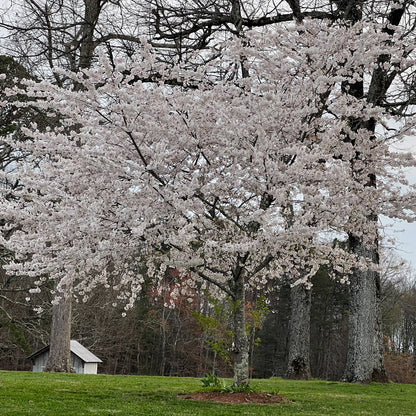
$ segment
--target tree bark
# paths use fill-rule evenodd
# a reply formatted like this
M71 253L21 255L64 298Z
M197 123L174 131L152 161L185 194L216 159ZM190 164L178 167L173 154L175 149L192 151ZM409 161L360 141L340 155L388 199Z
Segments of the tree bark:
M70 355L70 346L72 315L72 288L67 288L58 304L53 305L52 325L51 332L49 359L45 371L62 372L73 372ZM84 0L85 10L80 44L78 45L79 51L79 61L77 66L74 59L76 55L73 51L70 53L69 60L72 64L71 70L75 72L81 69L91 67L96 45L94 42L94 34L103 3L99 0ZM75 89L79 88L79 84L75 84Z
M89 68L92 62L96 46L94 40L94 36L95 30L100 14L102 6L102 2L99 0L84 0L85 10L84 19L81 38L82 40L80 44L80 56L79 60L78 69Z
M235 274L234 285L234 291L235 295L234 300L234 341L232 347L232 352L234 356L234 386L244 386L249 384L249 346L246 328L245 305L245 271L241 269Z
M308 380L311 374L310 367L310 322L311 300L311 291L301 284L291 288L290 294L291 306L291 310L289 327L288 350L288 364L286 373L286 377L293 379L301 379Z
M374 347L376 352L373 355L372 381L384 383L388 382L388 375L386 371L384 359L384 353L383 330L382 322L381 303L381 286L380 275L377 271L376 276L376 304L375 337L374 339L375 343Z
M360 270L356 269L350 280L350 307L347 360L343 378L346 381L363 383L373 381L387 382L387 377L384 365L384 350L381 325L380 288L380 277L378 272L370 270ZM378 59L380 67L376 68L372 74L367 97L368 102L377 105L381 105L394 78L381 64L387 63L391 57L387 55L380 55ZM369 259L375 264L379 264L378 243L378 235L371 248L366 247L361 239L350 234L349 239L350 248L353 253ZM351 0L342 0L337 3L345 20L355 23L362 18L362 3ZM402 4L401 6L392 10L386 17L390 25L386 25L383 29L386 33L393 34L393 27L398 25L404 13L406 5ZM351 119L351 125L354 130L365 128L371 132L375 131L376 124L375 120L365 121L359 118ZM349 85L349 93L358 98L364 97L364 84L362 80ZM376 174L369 175L368 182L363 186L376 187ZM368 216L369 228L378 221L376 213ZM356 160L351 160L353 165Z
M70 343L71 331L72 292L70 288L67 288L62 294L62 296L58 303L53 305L53 309L52 324L50 342L49 358L44 371L53 372L74 372L71 363Z
M416 319L414 319L413 322L413 360L412 362L413 366L413 370L416 371Z
M381 325L380 292L380 278L379 273L373 270L360 270L356 269L350 279L350 306L347 361L344 372L343 381L362 383L367 383L373 381L386 382L387 378L384 366L384 360ZM378 252L377 248L365 249L361 241L350 236L350 242L352 250L354 253L370 258L376 265L378 262Z

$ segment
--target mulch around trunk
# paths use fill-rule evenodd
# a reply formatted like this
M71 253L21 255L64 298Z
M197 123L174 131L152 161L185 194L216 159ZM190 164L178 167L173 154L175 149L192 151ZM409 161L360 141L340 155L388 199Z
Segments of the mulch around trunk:
M254 392L237 392L233 393L213 392L198 392L200 393L195 393L179 395L178 397L182 399L193 400L232 404L270 404L291 403L286 397L275 394Z

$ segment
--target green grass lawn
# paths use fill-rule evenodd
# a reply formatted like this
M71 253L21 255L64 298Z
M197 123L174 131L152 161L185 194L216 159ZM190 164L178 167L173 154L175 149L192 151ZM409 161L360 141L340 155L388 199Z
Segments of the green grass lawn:
M291 402L286 404L270 405L255 405L251 404L233 405L191 401L177 398L178 394L202 391L202 384L198 378L178 378L158 377L58 374L0 371L0 415L72 416L93 415L107 416L114 415L136 415L157 416L190 415L194 416L239 415L271 416L278 415L373 415L400 416L409 415L416 416L416 385L390 384L359 385L321 381L291 381L279 379L253 380L252 387L257 391L266 391L286 396Z

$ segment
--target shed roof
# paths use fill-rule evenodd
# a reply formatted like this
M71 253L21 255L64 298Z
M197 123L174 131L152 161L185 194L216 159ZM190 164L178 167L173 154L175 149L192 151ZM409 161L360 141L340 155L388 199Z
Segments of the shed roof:
M75 340L71 340L70 343L70 350L85 362L87 363L91 363L96 362L101 363L102 361L90 351L79 343L79 342Z
M76 340L70 340L70 351L80 358L83 361L87 363L100 363L103 361L82 345ZM26 358L33 360L38 356L49 350L50 346L49 345L34 353Z

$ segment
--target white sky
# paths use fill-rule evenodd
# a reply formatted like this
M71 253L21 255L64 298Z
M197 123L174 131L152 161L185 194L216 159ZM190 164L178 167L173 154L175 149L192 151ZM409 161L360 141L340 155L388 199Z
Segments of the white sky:
M408 223L399 221L401 222L397 222L393 229L389 230L386 230L387 234L395 238L397 242L396 247L398 255L404 259L411 264L413 269L416 269L416 223Z
M414 270L416 270L416 222L410 223L403 221L396 221L393 227L386 228L385 232L387 236L395 238L397 242L396 247L398 254L412 265ZM416 155L416 136L409 136L399 145L395 146L396 150L410 151ZM410 183L416 184L416 167L407 169L407 177ZM388 221L382 219L381 221L387 223Z

